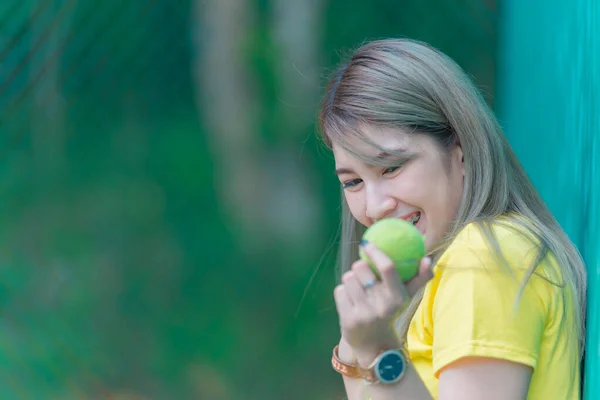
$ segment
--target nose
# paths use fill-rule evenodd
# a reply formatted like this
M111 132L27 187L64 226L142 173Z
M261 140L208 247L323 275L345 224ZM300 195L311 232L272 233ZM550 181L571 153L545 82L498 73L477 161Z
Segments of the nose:
M382 219L390 215L397 207L397 200L388 194L382 187L376 186L369 186L366 191L366 217L375 221Z

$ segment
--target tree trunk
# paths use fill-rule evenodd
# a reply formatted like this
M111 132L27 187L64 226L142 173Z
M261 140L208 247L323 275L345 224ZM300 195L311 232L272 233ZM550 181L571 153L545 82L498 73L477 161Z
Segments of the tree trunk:
M268 149L261 139L259 117L264 106L258 102L259 95L254 89L261 83L256 81L248 67L248 38L254 37L256 16L250 3L243 0L222 1L216 0L197 0L194 9L196 47L199 51L194 70L197 88L197 101L208 129L210 146L215 157L217 189L225 210L247 250L260 248L267 242L294 246L305 246L306 241L313 241L320 230L321 212L314 187L310 185L311 169L299 162L305 135L310 134L318 106L319 80L320 8L320 0L301 1L277 0L272 17L272 34L281 58L276 60L276 74L282 107L267 112L282 112L282 134L277 137L277 144Z
M262 205L261 200L262 189L259 162L262 149L258 141L256 112L257 108L252 87L253 83L247 67L245 56L244 40L251 35L254 21L252 8L246 0L196 0L192 10L195 45L198 52L193 69L196 86L197 105L201 110L200 114L206 123L211 148L215 164L217 192L231 223L237 225L232 231L243 234L240 236L246 240L255 238L260 221Z

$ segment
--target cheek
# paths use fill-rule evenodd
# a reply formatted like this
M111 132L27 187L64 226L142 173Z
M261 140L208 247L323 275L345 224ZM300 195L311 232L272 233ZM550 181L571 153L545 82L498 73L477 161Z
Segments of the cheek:
M431 203L433 189L436 187L435 180L436 176L430 172L425 168L412 168L404 171L394 180L394 187L395 197L407 204L421 208L424 208L427 204Z
M464 184L464 178L461 176L459 180L453 184L452 188L453 192L452 201L453 199L452 209L448 211L450 211L450 216L452 219L456 218L458 211L462 201L463 196Z
M444 234L451 222L456 216L462 197L464 183L462 176L454 174L448 176L444 174L437 181L436 189L432 201L431 205L433 217L440 223L436 230L441 231L437 233Z
M368 221L366 217L366 206L364 198L360 192L345 192L344 196L349 210L352 215L357 221L363 225L368 225Z
M402 199L407 203L420 208L424 211L427 217L429 226L430 234L445 229L447 220L454 217L457 200L457 198L459 202L462 191L462 182L457 182L455 176L449 175L444 166L434 161L420 165L417 168L410 170L408 174L399 177L398 187L401 188Z

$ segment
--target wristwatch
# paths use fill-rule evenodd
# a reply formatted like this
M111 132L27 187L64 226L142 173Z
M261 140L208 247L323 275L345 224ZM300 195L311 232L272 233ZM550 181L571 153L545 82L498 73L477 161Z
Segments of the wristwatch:
M408 366L408 362L409 356L405 348L387 350L380 353L375 359L367 368L363 368L356 364L345 363L339 359L338 352L339 345L336 345L333 351L332 362L333 369L345 376L356 378L361 378L369 383L376 384L392 384L396 383L402 379Z

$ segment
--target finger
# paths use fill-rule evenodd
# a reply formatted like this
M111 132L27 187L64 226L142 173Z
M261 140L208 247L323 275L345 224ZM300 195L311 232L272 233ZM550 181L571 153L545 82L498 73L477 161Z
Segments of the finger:
M355 273L352 270L347 272L343 275L342 280L346 288L346 291L351 300L354 307L364 307L367 301L365 290L362 284L358 279Z
M377 278L376 276L367 262L363 260L357 260L352 266L352 270L355 274L358 280L364 288L364 285L370 282L377 282ZM371 289L366 289L369 290Z
M347 293L345 289L345 285L341 284L334 289L334 299L336 304L336 308L339 315L342 319L344 315L348 315L352 310L353 305L350 298Z
M363 250L379 271L383 285L393 294L400 294L405 292L404 285L400 276L396 270L393 261L382 251L373 244L369 242L363 246Z
M433 273L431 269L431 260L429 257L425 257L420 261L419 271L418 275L413 278L405 283L406 288L409 295L412 296L422 287L428 283L433 277Z
M387 313L383 311L379 312L376 310L384 310L388 309L391 303L396 304L395 296L399 298L398 302L403 304L403 299L407 298L406 293L391 293L377 278L377 277L367 262L361 260L356 262L355 263L352 269L355 273L359 281L363 283L363 288L365 283L370 282L376 282L373 286L367 289L364 289L367 295L367 299L369 302L369 309L379 315L386 315Z

